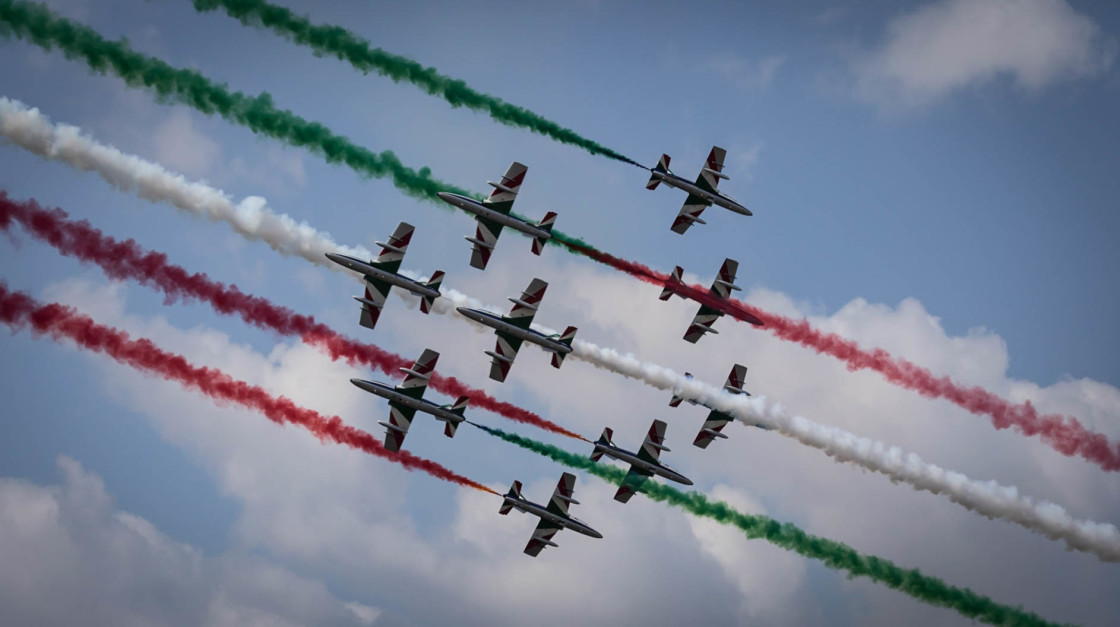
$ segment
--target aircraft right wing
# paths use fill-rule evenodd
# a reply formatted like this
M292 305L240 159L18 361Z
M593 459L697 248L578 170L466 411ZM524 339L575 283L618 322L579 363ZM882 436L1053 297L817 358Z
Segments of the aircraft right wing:
M415 409L390 401L390 419L389 423L379 423L386 427L385 448L392 452L399 452L409 428L415 413Z
M534 557L538 555L546 546L557 546L551 540L562 528L555 523L541 519L535 529L531 538L524 549L524 553Z
M495 350L486 352L492 359L490 374L491 379L503 383L508 374L523 340L520 338L501 331L496 331L497 340Z
M361 326L371 329L374 329L392 285L382 281L371 279L367 276L365 280L366 284L363 297L354 297L363 306L359 321Z
M695 223L706 224L706 222L700 218L701 213L713 203L699 196L689 194L676 218L675 218L670 230L679 234L683 234Z
M614 497L615 500L624 503L628 502L632 497L652 474L636 468L632 466L625 477Z
M663 420L654 420L640 449L637 454L638 458L651 463L659 464L659 455L662 450L670 450L664 445L666 424Z
M485 269L490 259L493 250L503 227L501 224L481 217L476 217L476 234L474 238L467 238L473 245L470 265L481 270Z

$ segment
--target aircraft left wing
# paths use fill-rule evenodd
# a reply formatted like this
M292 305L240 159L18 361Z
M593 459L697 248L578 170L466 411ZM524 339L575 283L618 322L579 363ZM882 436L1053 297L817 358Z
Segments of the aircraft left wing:
M686 199L680 211L671 226L671 230L679 234L684 234L694 223L705 224L707 223L700 218L701 213L713 203L699 196L689 194Z
M415 409L390 401L390 415L388 423L378 423L386 427L385 448L392 452L399 452L409 428L415 413Z
M541 519L535 529L531 538L524 549L524 553L534 557L538 555L546 546L556 546L552 539L562 528L554 522Z
M467 238L473 245L470 265L482 271L486 268L503 227L501 224L481 217L476 217L476 234L474 238Z
M670 450L664 445L665 437L666 423L661 420L654 420L640 449L637 454L638 458L648 462L659 464L659 455L662 450Z
M421 356L416 360L410 368L400 368L399 370L407 375L403 382L395 387L398 391L418 399L422 398L435 367L439 357L439 353L430 349L425 349Z
M362 306L360 318L360 325L370 329L374 329L381 312L385 304L391 285L382 281L373 280L366 276L365 283L364 297L354 297Z
M486 352L492 359L490 374L491 379L503 383L512 366L523 340L501 331L496 331L497 340L494 352Z
M567 516L569 504L579 504L573 497L574 491L575 477L573 474L565 472L560 479L548 505L546 509L552 513Z

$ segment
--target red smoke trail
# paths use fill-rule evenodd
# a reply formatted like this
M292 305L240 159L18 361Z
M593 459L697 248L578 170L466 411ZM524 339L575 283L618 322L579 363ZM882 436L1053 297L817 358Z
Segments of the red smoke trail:
M375 368L391 376L399 376L398 368L412 366L412 361L374 346L345 337L310 316L301 315L262 298L243 293L235 286L227 286L200 273L191 274L183 268L169 263L165 254L145 250L132 240L118 241L106 235L85 221L72 221L62 209L45 210L33 200L14 202L0 189L0 229L9 230L13 221L20 223L26 231L55 247L60 252L97 265L111 278L119 280L130 279L162 291L168 304L180 299L197 299L208 303L220 313L239 316L247 323L285 335L297 335L305 342L322 348L335 360L342 359L351 364ZM510 419L580 440L585 438L525 409L498 400L453 378L436 375L430 381L431 388L451 396L469 395L471 405L493 412Z
M440 479L494 494L498 493L437 463L406 452L394 453L385 449L372 434L345 424L338 416L328 418L312 410L300 407L287 398L272 396L264 389L233 378L217 369L192 365L183 356L164 351L147 338L133 339L124 331L99 324L71 308L56 303L41 305L24 293L10 290L0 281L0 321L17 330L30 326L34 333L48 335L54 339L68 338L87 350L103 353L124 364L198 390L215 400L232 402L260 412L278 424L290 423L304 427L323 441L330 441L399 463L411 470L421 470Z
M1073 416L1040 415L1029 401L1016 405L980 387L967 387L953 381L947 376L938 377L927 369L901 358L894 357L882 349L864 349L855 342L832 333L826 333L813 328L806 319L798 320L765 312L736 299L720 300L711 296L704 287L696 285L678 286L674 288L680 294L741 320L760 319L764 327L782 339L796 343L845 362L850 371L870 369L882 374L889 382L915 391L928 398L945 399L972 413L989 416L996 429L1014 428L1028 436L1038 435L1048 445L1066 456L1076 455L1100 465L1106 471L1120 471L1120 444L1110 442L1105 435L1090 431ZM671 277L641 264L622 259L572 242L563 242L570 249L653 285L664 286Z

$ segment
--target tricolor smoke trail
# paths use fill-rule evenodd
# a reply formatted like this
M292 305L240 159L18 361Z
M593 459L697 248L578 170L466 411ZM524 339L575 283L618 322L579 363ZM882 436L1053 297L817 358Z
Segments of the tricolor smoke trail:
M67 255L96 264L111 278L121 280L129 279L162 290L168 303L180 299L197 299L207 303L220 313L239 316L248 323L284 335L296 336L328 353L333 359L377 369L392 376L399 376L398 369L411 366L412 361L374 346L345 337L309 316L298 314L260 297L250 295L211 279L204 274L192 273L167 261L166 255L145 250L132 240L119 241L102 233L85 221L71 221L62 209L46 210L33 201L14 202L0 189L0 230L10 230L12 223L17 222L29 233ZM532 412L499 400L454 378L436 374L429 383L432 388L450 396L469 395L471 405L555 433L578 439L584 438Z
M875 582L900 591L924 603L952 609L968 618L996 625L1047 625L1051 624L1032 612L1001 604L968 589L951 586L938 578L922 574L918 569L905 569L882 558L862 554L846 544L809 534L791 523L782 523L766 516L742 513L725 502L713 500L696 491L686 492L649 480L639 490L653 500L667 503L696 516L710 519L739 529L750 539L760 538L782 548L821 562L830 568L847 573L848 577L866 577ZM554 446L472 422L475 426L501 439L549 458L563 465L588 472L618 486L627 473L616 467L591 461L588 457L571 453Z
M438 200L437 191L450 191L470 196L470 192L432 178L429 168L417 170L404 166L392 151L376 153L355 144L318 123L309 122L288 111L276 109L267 93L254 97L229 90L194 71L175 68L159 60L134 52L124 41L110 42L88 27L59 17L42 5L14 0L0 0L0 23L7 24L6 32L32 41L46 49L59 48L69 58L82 58L94 72L113 71L130 85L152 88L161 98L173 98L206 114L218 113L225 119L248 127L257 132L323 156L329 163L343 163L363 176L390 177L397 188L409 196L434 202L445 209L451 207ZM850 340L811 328L808 322L767 313L736 300L723 302L707 296L704 287L691 285L687 287L696 299L743 321L756 317L775 335L844 361L851 370L870 369L884 375L891 382L931 398L944 398L973 413L989 416L997 429L1013 427L1024 435L1039 436L1045 443L1066 456L1080 456L1108 471L1120 471L1120 444L1084 426L1074 416L1040 415L1030 402L1016 405L978 387L967 387L879 349L863 349ZM549 242L656 285L664 285L668 275L606 253L576 237L554 230Z
M261 200L252 220L244 220L242 209L249 200L234 204L224 192L199 183L191 183L159 166L100 144L65 124L55 127L35 110L28 110L20 104L0 98L0 132L25 147L45 157L61 160L75 167L94 170L113 185L126 190L134 189L147 199L165 201L194 214L230 222L245 237L267 241L271 247L285 254L297 254L324 267L339 268L316 254L335 245L333 238L304 224L296 228L283 228L297 223L286 215L272 213ZM951 499L986 516L1010 519L1055 539L1063 539L1072 547L1096 553L1101 559L1115 560L1120 553L1120 538L1114 526L1075 519L1058 506L1034 503L1011 488L972 480L963 475L928 464L891 446L800 418L789 418L770 405L737 408L740 416L756 422L762 414L787 427L778 429L784 434L822 450L840 461L851 461L919 489L948 495ZM680 374L581 340L576 342L577 358L666 390L684 380ZM540 426L546 422L538 415L478 393L478 406L515 420ZM480 307L477 301L452 289L445 289L435 311L449 315L456 306ZM408 361L398 356L380 353L363 357L360 362L392 374ZM367 350L369 346L342 339L343 346L324 345L335 359ZM440 390L450 395L476 394L458 381L437 380L436 385L447 385ZM656 277L656 271L631 263L634 271L646 277ZM99 243L104 250L113 246L112 239ZM105 270L112 276L120 270L110 267ZM406 293L395 289L394 293L408 300ZM308 341L320 341L315 335L304 338ZM367 250L355 256L370 257ZM187 276L181 267L176 273Z
M442 75L434 67L425 67L413 60L373 47L371 43L341 26L318 25L284 7L259 0L193 0L196 11L205 12L221 9L244 25L264 27L295 43L311 48L318 55L330 55L348 63L363 73L375 72L398 82L405 81L422 89L431 95L440 97L454 107L465 107L475 111L486 112L496 121L506 125L524 128L566 144L577 146L591 153L641 167L637 162L525 108L510 104L497 97L476 91L461 80Z
M493 494L498 493L433 461L418 457L408 452L393 453L385 449L372 434L343 423L339 416L329 417L298 406L289 399L272 395L262 388L233 378L217 369L192 365L185 357L162 350L151 341L144 338L134 339L122 330L102 325L71 308L55 303L42 305L24 293L11 290L0 281L0 321L15 330L30 328L34 333L47 335L57 340L67 338L85 349L105 354L119 362L197 390L215 400L235 403L260 412L275 423L298 425L313 433L321 440L342 444L369 454L396 462L411 470L420 470L440 479Z
M1037 502L1021 493L1014 487L1001 485L994 481L979 481L924 461L917 455L869 438L859 436L836 427L819 424L800 416L790 416L777 404L760 395L748 397L728 394L720 388L696 379L691 379L671 369L577 339L573 344L572 357L649 385L701 403L752 425L761 423L801 443L817 449L841 463L849 462L920 490L942 495L965 508L990 518L1011 522L1052 539L1063 540L1068 548L1094 554L1104 562L1120 562L1120 529L1111 524L1076 519L1060 506L1049 502Z

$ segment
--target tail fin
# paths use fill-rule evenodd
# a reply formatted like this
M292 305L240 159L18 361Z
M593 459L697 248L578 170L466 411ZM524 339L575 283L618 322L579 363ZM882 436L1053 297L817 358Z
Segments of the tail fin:
M435 290L438 292L445 274L442 270L438 270L433 272L433 273L428 281L424 283L425 286ZM427 315L430 311L435 299L434 297L421 297L420 310Z
M442 407L453 413L463 417L469 401L469 396L460 396L454 403ZM445 435L450 438L454 436L459 425L462 420L446 420L444 430Z
M602 433L596 444L612 445L613 431L610 427L605 427ZM590 457L592 461L597 461L602 457L603 453L598 447L596 447Z
M684 399L681 397L674 394L669 402L669 406L674 408L679 406ZM689 379L692 379L692 374L685 371L684 376Z
M509 496L521 499L521 481L514 481L510 489L505 496ZM503 500L503 502L499 510L499 514L506 515L512 510L512 506L508 502Z
M537 225L537 227L551 234L552 228L558 214L550 211L545 216ZM540 256L548 238L541 237L533 238L532 249L533 254Z
M670 161L669 155L663 154L660 159L656 167L651 170L651 177L647 183L646 188L650 190L656 189L662 180L654 173L658 173L665 174L669 172L668 168Z
M570 348L573 340L578 329L573 326L568 326L562 334L555 339L559 342ZM552 366L558 369L560 368L567 354L568 353L554 352L552 354Z
M669 280L666 281L663 287L663 291L659 297L660 300L667 301L676 291L670 286L675 283L682 283L681 277L683 270L680 266L676 266L670 276Z

